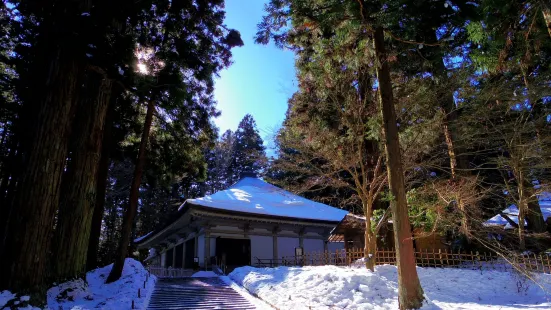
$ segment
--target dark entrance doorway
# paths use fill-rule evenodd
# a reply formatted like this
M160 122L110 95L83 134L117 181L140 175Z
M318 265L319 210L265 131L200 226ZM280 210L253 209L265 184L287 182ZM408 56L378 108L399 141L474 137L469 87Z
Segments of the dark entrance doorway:
M184 268L194 268L194 264L195 244L195 238L193 238L185 242L185 253Z
M166 261L165 267L174 267L173 262L174 264L173 258L174 248L170 248L166 253Z
M240 239L224 238L218 237L216 240L216 256L220 262L224 256L228 272L232 270L237 267L248 265L250 265L251 255L251 244L250 239Z
M175 247L175 252L176 250L175 256L174 268L183 268L183 244L179 244L179 245Z

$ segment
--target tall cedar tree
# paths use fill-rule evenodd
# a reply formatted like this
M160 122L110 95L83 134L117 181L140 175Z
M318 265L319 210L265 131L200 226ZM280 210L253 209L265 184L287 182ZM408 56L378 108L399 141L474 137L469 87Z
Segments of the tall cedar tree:
M9 216L6 232L0 252L1 270L0 288L14 291L31 290L34 294L30 297L42 299L41 295L46 289L44 281L46 273L55 213L59 202L61 179L64 170L70 132L80 80L86 65L86 40L92 29L88 23L87 17L81 12L89 12L92 4L87 1L68 1L60 0L55 2L34 3L20 2L16 8L27 18L35 18L40 22L37 28L37 37L28 56L33 60L30 69L33 78L27 83L32 92L26 96L21 117L21 130L27 132L20 150L24 153L21 171L18 177L14 197L6 216Z
M281 46L293 43L295 32L305 32L327 28L336 31L344 25L352 25L352 29L342 29L350 34L357 33L359 37L371 43L373 47L371 51L374 56L375 67L378 81L380 110L382 118L390 193L392 197L391 203L394 225L399 285L399 303L401 309L409 309L422 307L423 293L416 270L414 252L408 213L404 180L394 105L393 93L390 72L389 59L385 48L383 23L385 8L378 3L363 1L351 2L345 5L337 1L323 1L314 6L306 5L300 1L271 1L267 8L267 14L259 26L257 41L261 43L266 43L272 38ZM284 27L289 21L293 26L289 32ZM376 16L380 19L373 20L372 16Z
M165 116L169 118L196 117L197 126L204 127L209 121L214 109L212 96L213 86L213 76L220 70L230 64L231 48L243 44L238 31L228 30L223 26L223 1L214 0L201 2L188 1L175 3L167 7L154 6L146 13L153 21L139 30L149 36L140 44L143 48L138 53L143 66L144 83L151 86L143 88L144 94L143 98L148 98L148 104L146 120L141 138L140 147L130 193L129 205L125 213L115 263L106 282L113 282L120 278L130 242L131 232L138 206L138 195L152 120L149 116L156 116L162 122ZM163 114L157 116L155 110L156 105L163 109Z
M384 40L384 32L382 26L377 26L374 35L374 43L376 58L377 77L379 82L379 101L383 124L383 133L385 141L385 152L387 160L387 166L389 189L392 196L391 204L394 232L396 256L396 263L398 270L399 309L416 309L421 307L424 299L423 293L417 273L415 255L413 247L413 242L409 220L400 147L398 137L398 130L394 105L392 85Z
M235 183L240 177L242 173L247 172L260 173L265 165L266 163L265 147L263 145L263 141L256 127L256 123L253 117L248 113L240 122L235 133L232 149L232 154L231 161L228 167L228 176L229 184Z
M229 129L222 134L212 149L208 151L208 157L207 161L208 165L208 174L206 184L207 188L205 194L212 194L218 191L228 188L231 184L231 179L229 175L229 168L233 158L233 147L235 143L235 134Z
M131 2L119 1L115 7L110 1L96 1L90 14L96 17L96 36L89 38L92 49L88 54L91 59L83 77L84 81L78 99L76 115L73 125L68 166L62 181L62 194L53 244L52 279L56 281L83 276L86 270L86 265L89 237L96 200L96 185L106 117L113 89L118 90L119 86L114 84L121 81L116 64L132 58L134 43L127 29L133 26L124 24L134 11L127 9Z

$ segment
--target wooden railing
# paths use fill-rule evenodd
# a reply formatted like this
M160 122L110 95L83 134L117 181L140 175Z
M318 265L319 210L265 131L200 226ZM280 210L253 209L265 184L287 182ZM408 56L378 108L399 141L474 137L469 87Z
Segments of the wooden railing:
M446 267L485 270L497 270L506 271L516 269L519 267L527 270L551 274L551 256L547 255L535 255L535 254L511 256L507 260L494 253L466 252L457 252L445 250L424 250L415 252L417 266L422 267ZM257 266L262 267L289 266L306 266L327 265L348 266L364 264L364 253L363 249L348 249L347 251L343 250L337 250L333 252L314 252L306 253L301 256L293 256L283 257L277 260L265 259L257 259ZM392 249L382 249L377 251L374 257L376 265L390 264L395 266L396 262L396 252Z
M187 277L191 276L194 272L193 270L187 269L167 267L149 266L147 268L150 274L154 275L161 278L172 278Z

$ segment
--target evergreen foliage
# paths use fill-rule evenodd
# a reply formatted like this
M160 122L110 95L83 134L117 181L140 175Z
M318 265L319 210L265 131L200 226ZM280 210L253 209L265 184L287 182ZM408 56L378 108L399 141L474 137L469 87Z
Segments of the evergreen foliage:
M260 174L262 171L266 163L266 156L263 141L256 127L256 122L250 114L246 114L240 122L236 131L234 134L234 139L232 147L232 153L231 160L227 168L227 173L228 181L232 184L239 180L241 176L244 173L248 172Z

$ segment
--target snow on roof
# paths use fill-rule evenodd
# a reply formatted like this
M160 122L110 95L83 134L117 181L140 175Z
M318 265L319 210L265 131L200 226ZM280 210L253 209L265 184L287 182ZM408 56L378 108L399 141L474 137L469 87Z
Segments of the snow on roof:
M145 235L139 237L135 239L134 240L135 243L137 243L151 235L154 231L152 231L150 232Z
M320 203L312 201L289 192L261 180L262 179L246 177L237 182L229 188L201 198L189 199L185 202L209 208L249 213L303 219L333 221L341 221L348 212L344 210L339 209Z
M539 204L541 209L544 220L547 220L547 218L551 217L551 199L549 193L543 193L546 195L542 195L539 200ZM503 218L499 213L484 223L484 225L489 226L504 226L505 229L509 229L513 228L510 223L509 224L505 218ZM513 204L506 208L502 212L510 218L516 223L518 224L518 210L517 206ZM526 220L525 225L526 227Z

